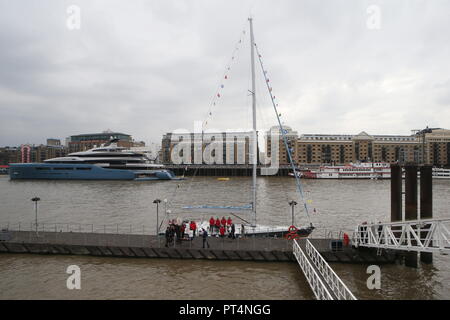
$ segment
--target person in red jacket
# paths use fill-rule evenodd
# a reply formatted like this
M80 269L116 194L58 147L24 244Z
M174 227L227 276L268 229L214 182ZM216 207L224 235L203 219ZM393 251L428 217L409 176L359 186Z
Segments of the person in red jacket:
M343 238L343 240L344 246L348 246L350 241L349 237L347 233L344 233Z
M225 218L226 217L222 217L221 223L223 227L224 226L225 227L227 222Z
M220 225L220 221L218 217L215 222L215 225L217 233L219 233Z
M225 228L223 224L220 228L220 237L222 237L223 238L225 234Z
M196 226L197 228L195 221L191 221L190 225L190 229L193 231L193 235L195 238L196 230Z
M230 226L232 225L232 220L230 216L227 221L227 225Z
M214 229L215 224L215 220L211 215L210 221L209 219L210 227L210 232L212 235L212 233Z

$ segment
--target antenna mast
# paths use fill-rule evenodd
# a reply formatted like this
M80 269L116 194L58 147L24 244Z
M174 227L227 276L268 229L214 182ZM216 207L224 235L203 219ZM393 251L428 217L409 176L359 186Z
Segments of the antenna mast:
M252 134L253 138L252 151L252 162L253 166L252 177L253 187L252 185L253 197L252 206L254 218L253 221L253 226L256 226L256 189L257 167L257 142L256 119L256 96L255 73L255 65L254 54L255 46L254 39L252 18L250 16L249 20L250 26L250 35L251 61L252 86L252 105L253 125L253 129Z

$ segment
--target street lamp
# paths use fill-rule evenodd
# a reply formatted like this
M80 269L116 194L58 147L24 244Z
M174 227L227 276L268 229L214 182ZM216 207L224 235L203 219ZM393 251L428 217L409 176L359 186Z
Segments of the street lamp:
M156 199L152 202L156 204L157 208L157 213L156 230L156 235L159 236L159 204L161 201L160 199Z
M38 222L37 218L38 206L38 201L40 201L40 198L39 197L35 197L31 199L35 204L35 223L36 237L38 234Z
M290 201L289 202L290 207L291 205L292 213L292 224L290 225L294 226L294 208L296 204L297 206L297 202L293 200L292 200Z

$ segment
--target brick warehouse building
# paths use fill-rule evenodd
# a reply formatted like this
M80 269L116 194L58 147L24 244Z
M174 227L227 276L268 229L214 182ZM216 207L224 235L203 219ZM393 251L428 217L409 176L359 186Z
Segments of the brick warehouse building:
M133 147L141 147L145 146L145 142L136 142L132 139L131 135L126 134L117 132L113 132L109 130L101 133L86 134L74 135L67 138L66 143L67 148L69 153L84 151L92 148L99 147L100 145L109 141L112 139L119 139L117 145L120 147L130 148Z
M421 162L424 153L425 163L441 167L450 165L450 130L438 128L429 129L427 133L421 134L414 133L410 135L371 135L365 132L354 135L324 134L305 134L299 135L290 128L285 126L286 134L290 145L292 149L293 159L298 165L344 164L360 161L386 162L393 163L398 161L403 162ZM287 153L280 135L278 140L280 145L278 158L281 165L288 164ZM266 154L271 157L271 136L268 131L266 135ZM279 133L279 127L272 127L270 131Z
M0 148L0 165L7 165L11 163L43 162L45 160L50 158L61 157L66 156L66 147L59 145L22 145L19 147L4 147Z
M51 138L47 140L47 145L34 145L26 144L16 147L0 147L0 165L7 165L11 163L44 162L43 161L51 158L62 157L70 153L81 151L100 146L100 145L109 141L113 138L119 139L118 145L125 148L142 147L146 146L144 142L137 142L132 139L131 135L108 131L102 132L104 133L75 135L66 139L66 146L61 145L60 140Z

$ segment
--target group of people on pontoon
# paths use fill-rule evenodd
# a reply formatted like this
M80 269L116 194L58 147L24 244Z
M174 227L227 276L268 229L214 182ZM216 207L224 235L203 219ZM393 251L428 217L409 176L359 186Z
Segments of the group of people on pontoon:
M210 224L209 231L209 235L208 235L208 231L204 229L197 225L196 221L181 221L177 219L170 220L165 232L166 243L166 247L173 245L174 241L180 244L182 240L188 240L192 241L196 236L204 235L209 236L227 237L234 239L236 238L235 231L235 226L231 218L226 219L223 216L222 219L211 217L209 224Z
M166 239L166 248L175 241L179 243L183 240L191 240L196 236L197 230L197 225L195 221L184 221L182 222L176 219L172 219L169 223L166 229L165 235Z
M235 233L235 226L232 222L231 216L230 218L229 216L226 220L224 216L220 221L219 217L215 218L212 215L209 221L210 229L211 236L212 235L220 235L218 236L223 237L227 236L234 239L236 238Z

